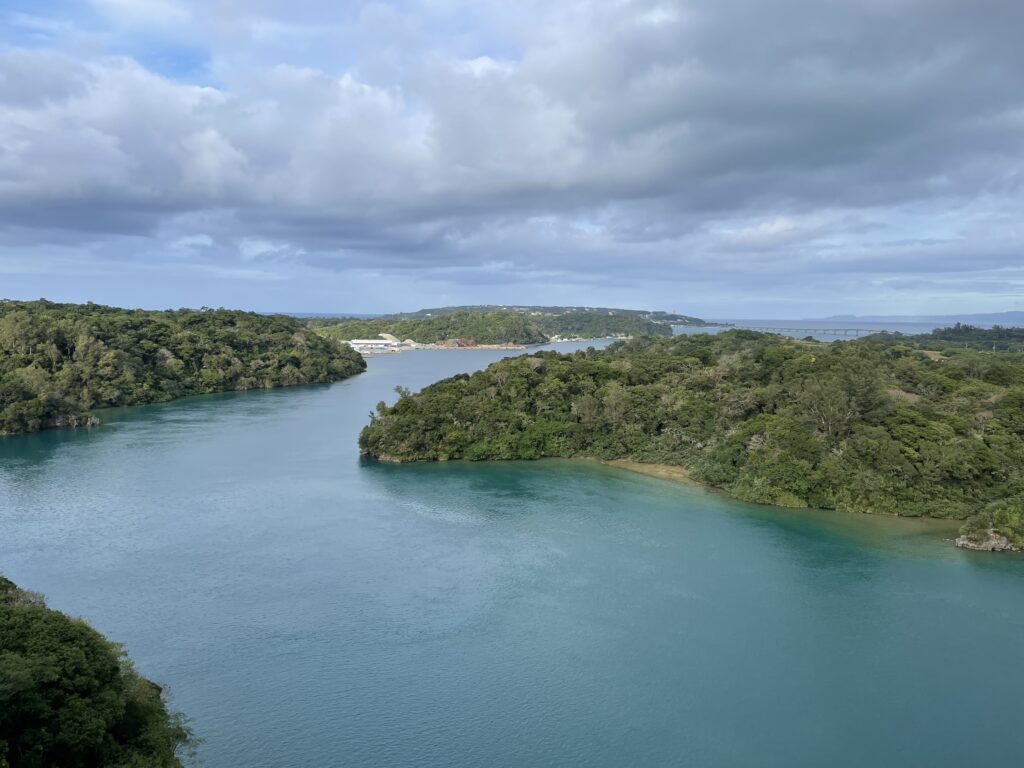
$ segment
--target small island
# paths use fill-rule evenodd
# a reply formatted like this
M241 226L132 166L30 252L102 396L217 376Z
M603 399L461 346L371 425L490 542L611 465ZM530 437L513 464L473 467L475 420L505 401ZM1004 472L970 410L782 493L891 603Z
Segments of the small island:
M182 716L169 711L161 687L137 674L121 646L108 640L82 620L48 608L40 594L21 589L0 575L0 768L111 766L115 768L179 768L194 739Z
M766 504L965 520L959 545L987 549L1024 549L1024 354L976 349L1006 335L1002 329L958 331L914 337L891 335L830 344L741 330L712 335L638 338L571 354L544 352L502 360L477 373L444 379L415 394L404 392L392 407L381 403L359 437L362 454L387 461L539 459L584 457L678 467L698 482L721 489L739 499Z
M671 336L673 326L703 326L705 322L698 318L664 312L606 308L479 305L428 309L367 319L318 317L309 319L310 326L326 337L337 340L370 339L381 336L431 345L453 342L454 347L545 344L550 341L640 336Z
M30 302L0 301L0 435L31 432L46 428L97 424L94 409L160 402L191 395L339 381L366 370L365 360L350 347L319 335L297 318L221 309L151 311L122 309L92 304L57 304L42 300Z

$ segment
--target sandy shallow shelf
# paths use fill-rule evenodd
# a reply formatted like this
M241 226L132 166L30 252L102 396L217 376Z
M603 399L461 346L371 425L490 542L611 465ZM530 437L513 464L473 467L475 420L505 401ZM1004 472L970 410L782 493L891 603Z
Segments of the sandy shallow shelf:
M694 479L684 467L660 464L649 464L622 459L601 461L606 465L642 474L670 480L696 486L707 487Z

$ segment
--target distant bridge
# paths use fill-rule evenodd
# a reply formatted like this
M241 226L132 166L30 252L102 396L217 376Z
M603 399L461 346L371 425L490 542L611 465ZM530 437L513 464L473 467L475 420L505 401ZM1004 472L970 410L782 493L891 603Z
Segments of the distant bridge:
M835 336L856 337L878 333L882 329L846 328L826 328L792 327L770 326L738 325L734 327L750 330L794 336L798 334L806 335L828 335Z

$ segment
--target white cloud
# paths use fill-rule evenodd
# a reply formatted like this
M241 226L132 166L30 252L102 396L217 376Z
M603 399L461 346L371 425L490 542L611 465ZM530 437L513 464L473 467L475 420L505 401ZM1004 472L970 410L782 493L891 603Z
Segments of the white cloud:
M725 244L755 249L775 247L817 235L822 231L821 225L815 222L802 222L790 216L777 216L744 226L718 229L716 233Z
M679 22L683 17L680 8L669 4L663 5L655 5L639 13L636 19L638 24L643 25L660 26Z
M514 68L512 64L508 62L499 62L487 56L481 56L467 60L461 60L454 62L454 68L457 72L471 75L476 78L481 78L491 74L502 75L508 75L512 73Z
M171 242L171 247L178 250L189 251L195 249L211 247L214 243L213 239L208 235L200 233L191 235L182 236Z
M285 249L286 246L264 240L252 239L244 239L239 242L238 247L239 251L244 259L249 260L253 260L266 255L277 253Z
M104 20L87 44L60 37L96 20L20 18L20 29L45 33L46 46L9 45L0 52L0 237L25 245L73 236L100 243L131 235L230 271L259 259L320 270L438 270L466 284L496 275L566 275L566 282L590 285L598 274L612 287L648 274L664 284L727 275L734 287L751 274L785 292L791 264L818 275L912 272L985 272L1011 265L1024 241L1019 221L1024 165L1022 50L1013 31L1024 26L1024 5L993 0L986 15L965 0L910 3L725 0L689 3L654 0L502 3L497 0L350 4L306 0L203 4L193 0L94 0ZM180 48L204 51L203 83L190 81L172 66Z
M235 280L256 281L284 281L288 279L286 275L265 270L224 267L212 265L206 265L201 268L204 273L220 278Z
M191 19L191 10L186 4L168 0L91 0L91 4L101 13L117 23L128 25L154 27L170 24L175 25L185 23Z
M257 16L248 20L248 28L252 41L257 44L276 44L288 42L302 44L319 37L329 36L330 31L321 25L311 25L293 24L286 21L270 18Z

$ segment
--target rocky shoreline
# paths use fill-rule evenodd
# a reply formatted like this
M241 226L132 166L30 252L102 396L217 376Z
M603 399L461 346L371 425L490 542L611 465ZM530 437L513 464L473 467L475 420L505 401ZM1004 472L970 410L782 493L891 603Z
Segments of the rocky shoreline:
M957 547L967 549L978 551L993 552L1018 552L1022 550L1011 543L1006 536L1000 535L993 529L989 529L986 538L981 541L977 541L965 535L958 536L954 542Z

